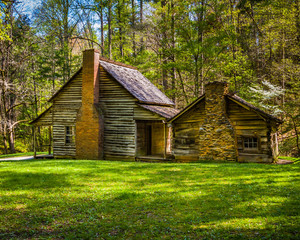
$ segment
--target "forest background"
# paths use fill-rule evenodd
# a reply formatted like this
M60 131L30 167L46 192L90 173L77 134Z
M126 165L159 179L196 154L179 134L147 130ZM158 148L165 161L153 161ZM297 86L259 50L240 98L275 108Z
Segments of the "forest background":
M280 152L284 155L300 155L299 143L300 121L300 0L48 0L34 1L0 0L0 154L32 150L32 127L28 123L49 106L48 99L80 68L82 50L95 47L101 51L102 56L138 67L140 71L176 103L176 107L181 109L203 93L204 84L211 81L226 81L230 83L231 90L246 100L285 121L279 129ZM40 128L41 134L39 141L40 145L48 141Z

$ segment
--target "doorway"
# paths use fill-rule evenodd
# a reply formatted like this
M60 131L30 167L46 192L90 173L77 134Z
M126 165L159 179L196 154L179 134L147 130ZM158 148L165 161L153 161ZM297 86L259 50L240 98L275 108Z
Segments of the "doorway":
M146 125L146 135L145 133L146 140L145 138L146 142L146 155L152 155L152 126L150 125Z

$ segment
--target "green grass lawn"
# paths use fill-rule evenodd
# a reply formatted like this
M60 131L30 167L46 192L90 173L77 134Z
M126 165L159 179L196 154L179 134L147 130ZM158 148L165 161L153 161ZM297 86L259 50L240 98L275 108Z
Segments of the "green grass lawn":
M282 165L223 163L213 163L173 164L68 160L56 160L34 161L0 162L0 239L300 239L300 193L299 170L300 164Z

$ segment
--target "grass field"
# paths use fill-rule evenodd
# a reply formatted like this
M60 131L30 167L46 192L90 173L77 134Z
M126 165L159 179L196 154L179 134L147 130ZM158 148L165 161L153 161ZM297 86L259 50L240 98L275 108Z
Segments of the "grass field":
M224 163L212 163L174 164L68 160L49 160L41 161L0 162L0 239L300 239L300 189L299 172L300 164L282 165Z

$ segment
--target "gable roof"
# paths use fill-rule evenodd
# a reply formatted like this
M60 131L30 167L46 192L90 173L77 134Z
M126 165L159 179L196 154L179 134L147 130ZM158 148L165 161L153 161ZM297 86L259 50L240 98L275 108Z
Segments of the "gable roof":
M237 103L241 106L247 109L247 110L251 110L255 112L263 117L271 120L276 122L277 123L281 124L283 121L270 114L269 114L258 108L254 106L238 96L234 94L226 94L225 96L229 99ZM188 111L205 98L205 94L202 95L178 113L168 120L168 122L172 122L177 119Z
M106 61L100 60L100 65L115 79L127 90L136 98L142 103L152 104L159 105L172 106L175 104L163 93L153 84L141 73L137 70L133 68L130 68L126 66Z
M276 117L270 114L269 114L262 110L249 103L235 94L227 94L227 97L231 100L237 103L243 107L249 108L258 114L262 115L264 117L281 124L283 121Z
M117 81L132 95L139 100L140 103L153 104L157 105L170 106L176 105L163 93L153 84L141 73L135 67L131 66L121 63L117 62L101 57L99 61L100 65ZM82 71L82 67L47 101L50 102L57 96L58 96L63 89L72 82L73 79Z

